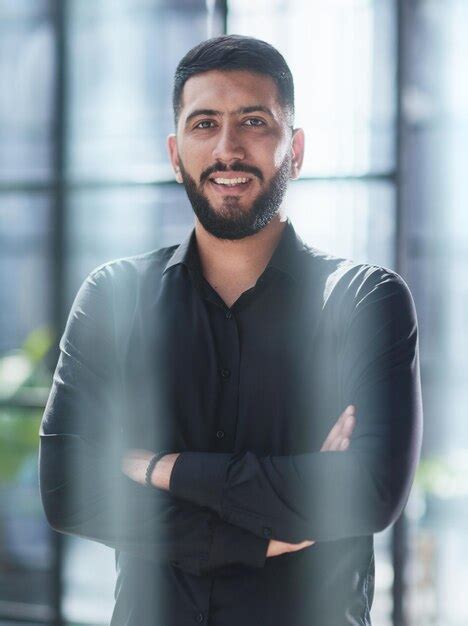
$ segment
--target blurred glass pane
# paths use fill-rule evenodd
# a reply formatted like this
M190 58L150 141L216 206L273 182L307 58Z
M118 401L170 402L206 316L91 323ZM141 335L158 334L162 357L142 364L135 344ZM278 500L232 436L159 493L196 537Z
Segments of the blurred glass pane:
M0 0L0 15L1 19L19 18L35 19L44 15L44 13L51 11L53 0L34 0L32 3L31 0Z
M69 287L68 302L74 295L78 287L88 272L98 265L106 261L124 256L143 253L160 247L172 245L180 242L193 226L194 219L192 210L182 185L175 184L147 187L88 189L76 190L70 194L70 213L68 219L67 247L69 254L68 278L67 283Z
M2 193L0 197L0 286L0 354L19 347L33 330L50 323L52 314L52 303L51 266L52 260L51 199L49 195L44 193Z
M374 536L375 570L375 577L374 598L371 611L371 615L372 623L378 626L393 626L392 614L393 606L392 598L393 572L392 556L391 552L392 528L390 527Z
M338 256L349 258L362 262L377 264L391 269L395 267L395 194L393 185L380 182L344 181L307 181L298 179L291 184L288 190L285 203L294 226L302 238L312 246Z
M74 190L70 197L70 213L68 223L68 249L70 254L68 267L69 303L86 273L104 261L179 243L193 226L193 213L182 186L175 184L151 187L88 189ZM384 183L296 181L290 185L286 203L293 223L301 236L310 244L336 254L390 266L394 265L394 194L392 186ZM108 621L113 605L112 590L115 579L115 570L111 551L100 545L71 537L67 539L67 555L65 561L65 589L64 608L69 621ZM389 532L376 536L376 588L373 612L381 626L390 626L392 569L389 552ZM91 579L88 566L90 562L99 563Z
M406 575L408 588L406 608L411 624L443 624L449 626L462 626L467 623L468 611L468 599L466 593L468 582L468 541L465 522L468 514L468 447L459 446L458 450L446 454L426 455L419 466L416 484L407 507L409 520L409 542L410 550Z
M115 603L114 592L116 579L115 558L114 550L97 542L66 535L64 539L64 556L63 571L64 581L63 604L63 612L66 622L71 625L109 625Z
M67 306L69 306L86 274L101 263L124 256L143 253L161 247L179 243L192 228L194 220L193 213L183 187L175 184L150 187L125 187L76 190L70 193L67 239L68 258L67 269ZM75 537L66 537L64 561L64 590L63 607L66 620L72 623L109 624L114 604L115 568L114 551L100 544Z
M0 613L3 618L39 620L52 620L51 597L52 581L51 572L52 562L51 531L44 516L38 488L38 433L41 414L24 412L19 409L0 409Z
M240 33L257 37L275 45L285 57L295 79L296 127L304 128L306 135L306 148L303 175L348 175L389 172L395 168L395 129L396 21L395 17L396 3L391 0L261 0L254 2L247 0L230 0L228 28L230 33Z
M194 215L182 185L173 185L74 190L70 196L70 214L68 220L67 249L69 253L68 283L69 287L68 302L72 298L87 272L105 261L179 243L194 225ZM365 183L358 181L335 182L331 181L298 181L292 183L287 192L285 203L294 226L307 243L331 253L365 262L376 263L390 268L394 266L394 241L395 231L393 186L382 182Z
M43 181L52 178L52 149L54 68L54 35L49 2L18 2L10 0L0 2L0 181Z
M72 0L70 4L69 35L70 39L69 62L69 171L73 178L110 179L136 181L172 176L166 152L166 137L173 129L171 97L173 74L180 59L191 47L206 37L207 27L206 7L204 0L171 2L123 0L103 3L84 2Z
M425 419L423 457L419 471L419 495L415 504L408 581L408 613L414 624L428 623L461 626L468 623L468 542L466 528L468 509L468 422L466 415L468 392L466 377L468 362L468 326L467 322L468 288L468 193L466 181L468 164L468 75L465 68L468 51L468 4L463 0L403 3L403 47L406 52L403 99L404 134L402 148L406 167L402 190L402 202L410 278L419 318L424 410Z

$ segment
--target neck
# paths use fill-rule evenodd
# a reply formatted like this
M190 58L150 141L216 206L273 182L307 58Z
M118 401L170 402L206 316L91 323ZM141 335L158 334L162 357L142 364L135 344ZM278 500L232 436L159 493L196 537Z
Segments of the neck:
M257 233L251 236L236 240L220 239L207 232L196 217L195 230L198 250L204 276L209 282L216 281L242 283L254 282L261 275L269 261L280 239L286 224L286 215L279 211L266 227Z

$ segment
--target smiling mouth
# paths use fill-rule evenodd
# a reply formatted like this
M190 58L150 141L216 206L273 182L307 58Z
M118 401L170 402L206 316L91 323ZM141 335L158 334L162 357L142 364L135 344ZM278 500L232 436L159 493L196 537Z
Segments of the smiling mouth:
M236 192L242 191L250 187L251 181L252 183L252 178L248 177L225 178L218 176L209 179L210 184L218 191L223 193Z

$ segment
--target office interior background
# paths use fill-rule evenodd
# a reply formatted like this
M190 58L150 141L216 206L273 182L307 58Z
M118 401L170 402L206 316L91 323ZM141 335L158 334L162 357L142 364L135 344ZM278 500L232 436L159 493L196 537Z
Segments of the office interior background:
M57 357L57 346L73 297L88 272L104 261L180 242L192 227L194 216L182 186L175 184L164 142L173 128L171 101L172 76L178 61L196 42L224 32L252 35L272 43L283 53L296 79L296 125L306 130L306 156L301 178L290 183L286 205L295 228L306 242L331 253L395 269L411 287L418 313L424 410L424 438L421 462L404 514L395 525L376 536L376 588L372 617L377 626L460 626L468 624L468 535L466 529L468 494L468 322L468 4L467 0L11 0L0 0L0 624L107 624L112 611L115 575L113 550L103 545L53 531L45 520L37 487L38 430Z

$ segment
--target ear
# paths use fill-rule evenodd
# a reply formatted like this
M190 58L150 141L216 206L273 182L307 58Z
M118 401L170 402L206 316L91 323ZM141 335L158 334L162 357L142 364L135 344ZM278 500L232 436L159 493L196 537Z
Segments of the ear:
M290 179L297 179L299 176L303 161L304 155L305 141L305 137L303 129L298 128L293 130L293 133L291 143L292 158L291 167L291 172Z
M179 183L183 183L182 175L180 171L178 150L176 136L175 134L171 133L167 138L167 147L168 153L175 175L176 181Z

